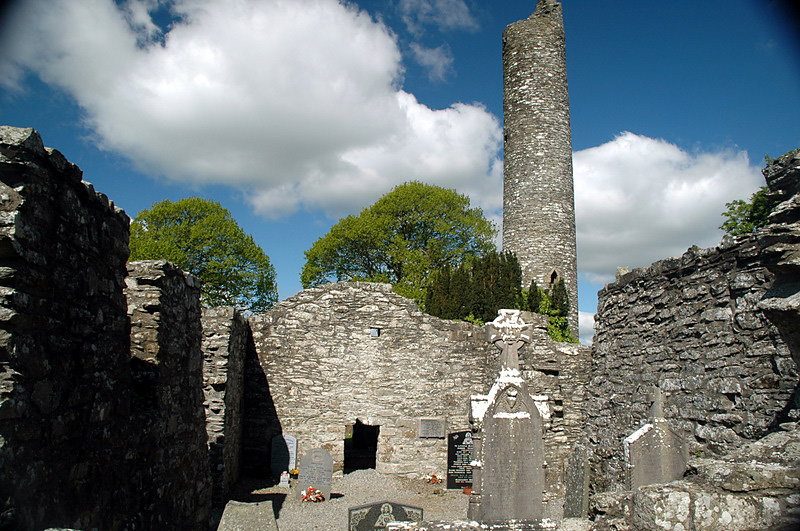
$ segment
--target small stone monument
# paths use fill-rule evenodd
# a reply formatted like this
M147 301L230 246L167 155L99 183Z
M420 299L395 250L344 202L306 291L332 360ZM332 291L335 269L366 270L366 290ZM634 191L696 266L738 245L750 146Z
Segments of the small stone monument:
M588 515L589 499L589 451L586 443L581 440L576 446L569 460L565 477L565 489L566 493L564 507L564 518L583 518Z
M281 473L280 479L278 487L283 488L288 488L290 487L289 478L289 473L285 471Z
M448 437L448 454L447 489L456 489L471 488L473 483L472 476L473 445L472 432L468 430L450 433Z
M387 524L391 522L421 522L423 519L423 508L385 501L356 507L349 508L348 513L348 531L372 531L386 529Z
M670 482L681 478L687 469L688 455L684 441L670 426L663 413L663 400L660 388L654 387L653 402L650 412L650 421L624 440L624 450L627 472L627 485L629 490L634 490L646 485Z
M233 501L228 501L226 505L217 531L278 531L278 527L276 521L272 501L268 500L263 502L248 503Z
M279 477L283 471L287 472L296 468L296 460L297 440L294 436L286 434L279 434L272 438L270 467L274 477Z
M304 491L309 487L313 487L321 492L326 500L330 500L332 482L333 462L330 453L323 449L318 448L310 451L303 456L300 460L297 495L300 500Z
M470 421L473 427L473 489L468 511L468 518L484 524L500 524L514 520L516 525L529 524L534 529L543 518L544 465L543 416L539 409L546 408L546 403L540 404L531 396L519 370L519 350L531 340L531 327L522 320L520 310L500 310L498 319L486 325L487 340L501 350L500 371L488 395L478 395L471 398ZM546 397L536 397L541 401L546 401Z

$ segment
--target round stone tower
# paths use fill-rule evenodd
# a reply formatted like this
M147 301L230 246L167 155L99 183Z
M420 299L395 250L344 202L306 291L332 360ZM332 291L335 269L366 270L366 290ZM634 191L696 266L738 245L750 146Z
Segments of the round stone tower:
M524 289L534 278L540 287L548 288L553 281L564 279L569 296L570 306L569 324L574 337L578 337L576 241L570 119L565 50L565 37L561 4L555 0L539 0L535 12L527 19L510 24L503 33L505 151L504 178L503 249L516 253L522 268Z

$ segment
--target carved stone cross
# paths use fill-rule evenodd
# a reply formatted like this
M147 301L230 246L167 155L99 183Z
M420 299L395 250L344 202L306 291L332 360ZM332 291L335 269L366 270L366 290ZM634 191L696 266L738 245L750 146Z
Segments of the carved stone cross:
M502 351L500 361L502 370L519 370L519 351L523 346L531 341L531 326L522 321L519 310L500 309L498 318L486 325L487 341L493 344Z

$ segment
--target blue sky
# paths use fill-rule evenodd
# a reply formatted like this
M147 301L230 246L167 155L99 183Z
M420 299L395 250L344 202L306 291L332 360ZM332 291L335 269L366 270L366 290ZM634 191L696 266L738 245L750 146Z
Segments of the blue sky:
M220 201L267 252L277 271L281 299L297 293L305 252L340 216L360 211L399 183L414 179L452 188L468 195L492 220L500 220L502 191L502 85L501 34L505 26L533 13L534 0L368 0L341 3L335 0L25 0L0 11L0 124L37 128L45 141L83 169L84 176L132 217L155 202L197 195ZM719 241L724 202L749 196L760 184L764 155L777 156L800 145L800 43L795 22L780 2L747 0L662 1L620 0L563 0L574 149L581 317L586 326L596 309L596 291L613 278L617 266L637 267L684 252L690 245L713 246ZM592 332L582 325L584 340Z

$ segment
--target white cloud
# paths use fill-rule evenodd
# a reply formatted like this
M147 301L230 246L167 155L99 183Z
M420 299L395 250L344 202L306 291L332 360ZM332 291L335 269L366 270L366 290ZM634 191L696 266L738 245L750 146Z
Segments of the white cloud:
M428 71L428 76L431 81L444 81L449 73L453 71L453 57L448 45L442 45L435 48L427 48L417 43L411 43L410 47L413 53L415 60Z
M440 30L464 29L473 30L478 28L478 23L472 15L469 8L463 0L400 0L399 7L404 22L411 33L418 34L422 33L425 25L436 25Z
M86 123L101 146L127 156L145 171L183 182L228 184L243 189L253 206L266 217L277 217L301 208L318 208L333 216L362 208L401 182L415 179L452 188L470 195L475 203L495 211L501 203L499 153L502 136L498 120L481 106L458 104L444 110L431 110L401 89L402 76L401 55L392 32L361 10L336 0L175 0L170 7L179 20L163 36L148 14L159 4L153 0L129 0L120 8L111 0L32 0L9 22L9 39L0 38L0 47L14 63L0 63L0 82L13 87L23 66L72 95L85 112Z
M594 333L594 313L579 311L579 340L581 344L588 345L592 344Z
M646 266L659 259L680 255L693 245L710 248L718 243L722 234L717 228L723 221L721 214L725 209L725 203L738 198L746 198L764 182L759 169L751 165L746 153L727 150L712 152L689 153L668 142L626 132L606 144L574 153L574 165L578 251L578 268L586 280L595 283L612 282L617 266L634 267Z

